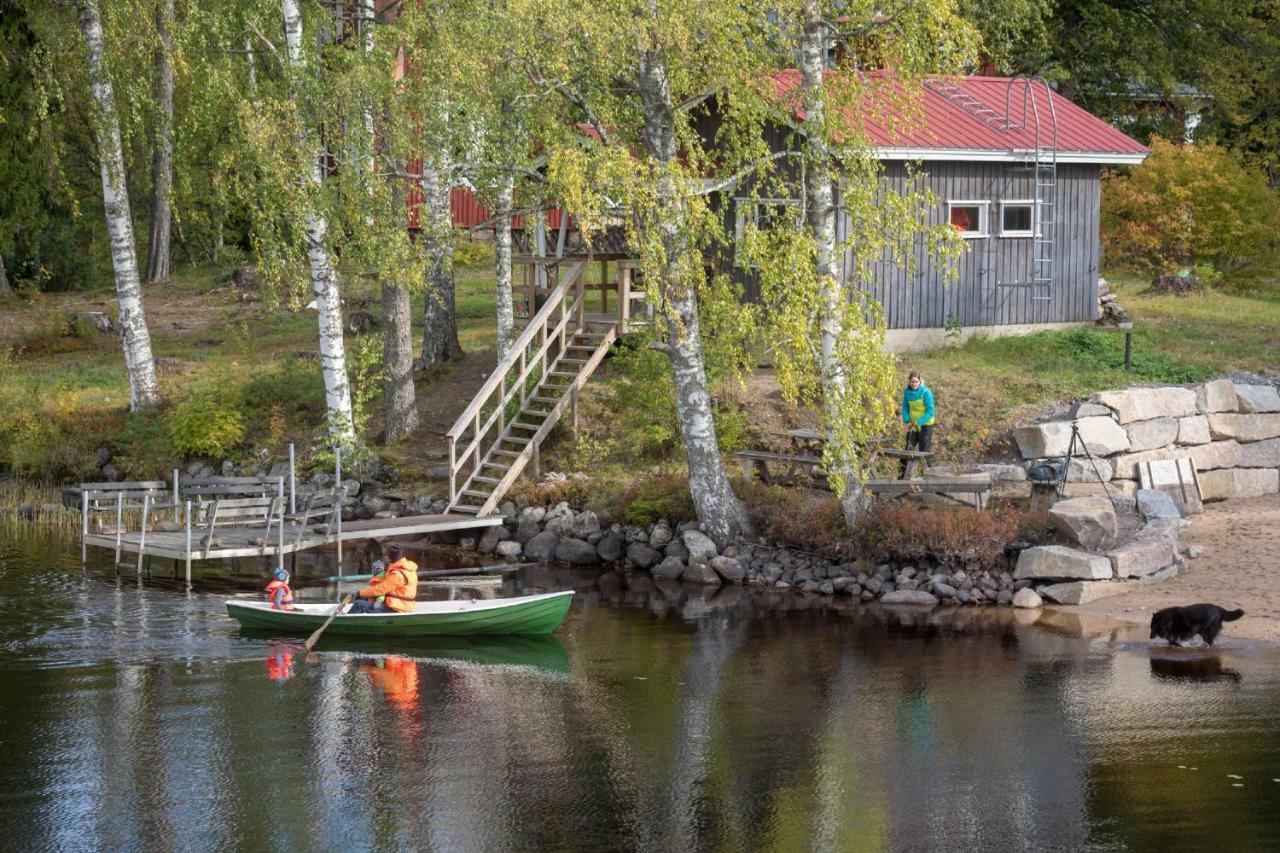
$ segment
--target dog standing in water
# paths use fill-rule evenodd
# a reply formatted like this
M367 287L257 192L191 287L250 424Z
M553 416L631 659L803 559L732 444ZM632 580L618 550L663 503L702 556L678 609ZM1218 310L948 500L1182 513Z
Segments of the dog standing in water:
M1227 610L1217 605L1204 603L1187 606L1178 606L1161 609L1152 615L1150 626L1150 639L1163 638L1173 645L1182 645L1190 641L1193 636L1198 634L1211 647L1222 628L1222 622L1235 621L1244 615L1243 609Z

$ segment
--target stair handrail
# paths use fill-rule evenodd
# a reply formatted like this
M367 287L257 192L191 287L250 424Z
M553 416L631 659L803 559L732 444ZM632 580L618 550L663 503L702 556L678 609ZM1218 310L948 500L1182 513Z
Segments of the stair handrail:
M521 388L552 340L563 331L571 315L580 326L583 318L583 292L579 284L585 268L585 262L577 260L553 290L471 401L455 421L446 435L449 452L449 501L451 506L458 498L457 474L469 457L476 453L481 439L503 415L504 408ZM480 413L496 389L501 389L508 374L516 365L522 365L518 379L501 397L499 404L483 426L479 423ZM471 439L462 453L457 452L457 443L469 427L474 427ZM565 298L571 287L576 288L578 297L568 311L565 307ZM537 351L530 356L531 343L540 336L541 340ZM554 328L549 328L552 316L559 309L560 313Z

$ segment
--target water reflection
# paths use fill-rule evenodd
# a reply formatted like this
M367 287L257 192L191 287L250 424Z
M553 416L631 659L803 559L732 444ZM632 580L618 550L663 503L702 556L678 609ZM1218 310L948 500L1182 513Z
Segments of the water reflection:
M0 819L13 849L372 849L903 850L1276 849L1280 766L1280 686L1274 653L1240 645L1194 656L1157 650L1136 634L1070 614L868 608L843 600L743 588L708 589L618 572L538 569L508 580L502 594L572 588L579 591L564 629L552 638L426 639L408 644L334 638L307 656L293 640L240 632L202 580L192 592L64 562L60 543L0 541L0 596L11 601L38 584L58 606L44 610L0 610ZM312 582L305 594L330 601L337 590Z

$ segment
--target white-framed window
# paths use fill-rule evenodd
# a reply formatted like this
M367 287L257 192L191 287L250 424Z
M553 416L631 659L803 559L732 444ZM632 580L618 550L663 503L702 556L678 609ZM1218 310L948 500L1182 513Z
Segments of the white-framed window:
M966 238L986 238L989 234L988 212L989 202L984 200L954 200L948 202L948 220L953 227L957 229L960 236Z
M1034 200L1010 200L1000 202L1000 237L1031 237L1035 235Z
M803 224L803 208L800 199L735 197L734 202L736 215L735 232L735 241L741 241L748 221L761 230L767 230L779 223L788 221L797 228ZM741 265L744 262L739 259L737 263Z

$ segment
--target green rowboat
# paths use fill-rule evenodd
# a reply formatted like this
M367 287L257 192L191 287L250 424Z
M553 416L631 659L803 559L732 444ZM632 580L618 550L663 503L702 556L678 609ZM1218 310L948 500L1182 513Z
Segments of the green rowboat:
M337 616L326 630L325 636L382 636L535 635L552 633L565 619L574 592L567 591L502 599L435 601L417 601L414 612L403 614L342 614ZM238 621L242 628L274 631L285 634L307 635L319 628L334 610L335 604L295 604L295 610L273 610L267 601L229 598L226 603L229 615Z

